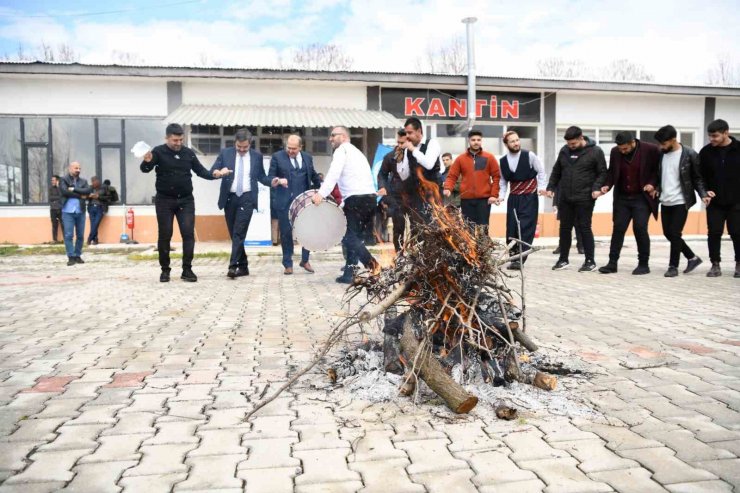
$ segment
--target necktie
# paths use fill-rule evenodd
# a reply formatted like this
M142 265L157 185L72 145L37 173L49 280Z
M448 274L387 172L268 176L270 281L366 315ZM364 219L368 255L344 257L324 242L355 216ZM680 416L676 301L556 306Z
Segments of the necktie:
M299 169L299 166L296 158L294 157L295 158L290 158L292 159L294 168L297 170Z
M239 157L236 174L236 179L237 183L236 188L236 196L239 197L243 194L243 175L244 171L243 166L244 168L243 156L239 155Z

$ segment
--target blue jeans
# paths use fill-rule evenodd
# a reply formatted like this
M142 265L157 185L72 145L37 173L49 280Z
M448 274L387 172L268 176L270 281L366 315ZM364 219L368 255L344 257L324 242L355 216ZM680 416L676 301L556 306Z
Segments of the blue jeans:
M66 252L68 257L80 257L84 241L85 219L85 214L81 212L74 213L62 212L62 218L64 233L64 240ZM74 247L72 241L76 231L76 237Z
M104 215L103 207L98 205L89 205L88 211L90 219L90 224L91 226L87 241L89 243L94 240L94 241L98 241L98 229Z

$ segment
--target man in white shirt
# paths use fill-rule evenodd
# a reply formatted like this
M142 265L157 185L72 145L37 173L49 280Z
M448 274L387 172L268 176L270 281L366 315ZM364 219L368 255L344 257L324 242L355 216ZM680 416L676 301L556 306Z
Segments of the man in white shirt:
M347 257L343 275L335 280L340 283L352 284L358 259L368 269L375 272L379 269L379 265L366 248L362 240L363 232L373 219L376 206L376 195L370 164L360 150L350 143L349 129L339 125L333 129L330 136L330 142L334 150L332 161L324 181L312 200L315 205L319 205L323 199L329 196L337 184L343 200L343 208L347 222L347 230L343 241L347 250Z
M672 125L663 126L654 134L654 138L659 144L659 148L662 154L658 166L657 187L651 191L653 196L659 196L661 207L661 223L664 235L670 243L669 267L664 277L677 277L681 254L687 259L687 266L683 272L685 274L689 273L702 263L702 259L695 254L682 238L682 231L686 222L689 209L696 203L695 190L707 205L710 201L699 168L699 155L692 149L684 146L677 141L677 131Z
M506 235L507 241L512 238L518 238L529 245L533 242L535 234L538 216L538 195L545 195L547 184L545 168L535 153L521 149L520 139L516 131L507 131L503 137L503 142L507 149L507 153L500 161L501 176L500 181L499 202L505 196L508 186L511 186L507 203L507 228ZM526 261L525 256L521 261L517 260L511 262L508 268L512 270L521 270L521 262ZM512 255L528 250L530 247L516 245L512 250ZM519 238L519 229L521 229L521 238Z
M431 138L424 140L422 123L418 118L410 117L404 123L407 139L405 145L403 160L398 165L398 173L403 181L404 198L406 207L413 225L417 222L424 220L426 204L436 201L440 203L439 177L441 166L440 159L441 149L437 140ZM423 180L419 179L420 174Z

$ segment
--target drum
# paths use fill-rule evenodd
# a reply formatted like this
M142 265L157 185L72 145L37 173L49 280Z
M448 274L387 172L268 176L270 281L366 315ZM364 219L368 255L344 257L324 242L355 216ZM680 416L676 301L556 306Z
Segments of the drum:
M305 248L311 251L317 251L326 250L340 243L346 231L346 219L342 210L333 200L325 199L317 206L312 203L312 198L317 190L308 190L295 198L289 209L289 219L292 225L294 238Z

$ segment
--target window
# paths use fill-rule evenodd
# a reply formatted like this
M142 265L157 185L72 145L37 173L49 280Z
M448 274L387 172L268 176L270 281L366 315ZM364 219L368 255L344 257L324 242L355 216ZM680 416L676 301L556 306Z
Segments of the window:
M54 174L63 175L67 170L69 163L75 161L81 163L85 176L92 176L95 172L95 150L94 119L52 118L52 170Z
M48 190L50 182L50 177L48 173L49 158L47 145L28 145L25 149L27 167L28 185L28 190L27 203L32 204L42 204L48 202Z
M24 118L23 122L24 124L24 139L26 143L48 143L49 119L47 118Z
M121 143L123 128L120 119L98 119L98 141L101 143Z
M8 205L21 204L22 198L21 149L20 122L19 118L0 118L0 205Z
M330 127L305 127L277 126L239 126L221 127L214 125L191 125L190 130L190 144L196 153L207 155L216 155L223 149L234 145L234 135L239 128L246 128L253 134L253 140L252 145L264 155L269 156L283 149L288 136L295 133L303 138L304 151L317 155L330 155L332 151L329 141ZM353 143L358 142L363 145L365 138L363 129L351 129L351 136Z
M124 148L125 160L125 187L111 180L121 196L121 201L130 204L151 204L155 191L155 181L154 172L144 173L140 171L141 159L136 158L129 150L139 141L143 141L153 147L160 144L164 139L166 125L160 120L142 119L144 120L125 120L125 144ZM125 190L125 196L121 193Z
M679 135L679 142L680 142L685 146L692 148L694 147L694 132L680 132Z

